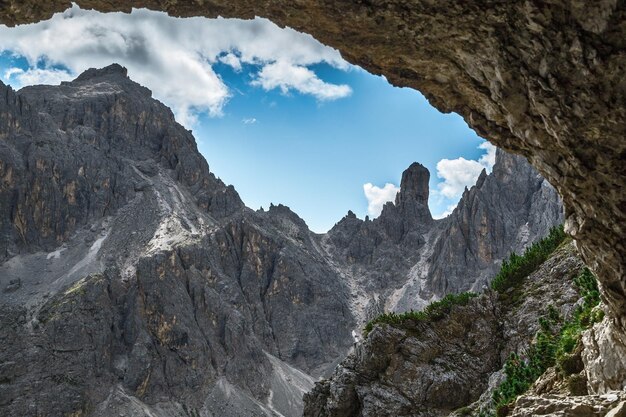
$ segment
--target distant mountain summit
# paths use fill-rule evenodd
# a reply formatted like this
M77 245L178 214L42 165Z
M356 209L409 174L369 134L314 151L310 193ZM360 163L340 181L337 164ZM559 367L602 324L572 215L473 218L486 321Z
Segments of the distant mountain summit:
M497 150L493 172L488 174L483 170L474 186L465 192L453 213L444 219L433 220L427 205L429 173L421 164L413 163L402 175L401 186L394 203L390 202L385 205L380 216L370 221L362 221L350 213L334 226L323 239L335 265L341 265L340 274L353 281L361 308L354 308L361 320L365 320L385 309L399 311L421 308L430 301L448 294L471 290L480 291L499 268L500 262L512 252L521 252L528 245L546 234L551 227L563 221L562 205L556 190L532 168L524 158Z
M483 173L449 217L435 221L428 209L428 170L415 162L403 174L400 192L375 220L359 220L351 211L325 235L311 233L303 220L284 205L272 206L267 212L246 209L234 188L217 180L198 151L192 134L176 122L170 109L151 97L151 92L129 79L123 66L113 65L103 69L90 69L71 82L55 86L31 86L16 92L0 82L0 338L0 414L26 416L48 415L161 417L180 416L296 416L302 413L302 394L312 388L315 378L328 375L353 346L353 331L359 332L365 320L383 310L416 308L447 293L483 287L502 259L545 234L549 227L563 221L557 193L521 158L498 152L492 174Z

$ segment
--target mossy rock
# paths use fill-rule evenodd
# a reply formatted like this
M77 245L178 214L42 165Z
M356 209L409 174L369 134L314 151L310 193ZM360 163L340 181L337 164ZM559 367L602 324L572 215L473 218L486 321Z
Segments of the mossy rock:
M499 417L507 417L512 409L512 405L510 404L505 404L507 405L502 405L496 408L496 416Z
M580 373L584 368L584 364L581 356L578 352L578 354L574 354L566 355L559 359L558 364L560 370L564 376L574 375Z
M571 354L565 354L557 358L557 365L560 371L563 376L567 376L571 375L578 374L584 370L584 364L582 358L582 354L583 346L581 341L579 340L576 346Z
M581 372L582 373L570 376L567 382L567 385L571 395L578 396L588 395L587 382L587 378L585 374Z

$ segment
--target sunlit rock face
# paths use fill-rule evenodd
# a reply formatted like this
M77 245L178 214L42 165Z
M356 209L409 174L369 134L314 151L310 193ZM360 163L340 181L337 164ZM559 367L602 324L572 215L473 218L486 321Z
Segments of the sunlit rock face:
M275 1L270 2L217 0L212 2L143 0L135 1L78 0L79 6L104 11L129 11L131 7L145 7L179 16L267 17L277 23L311 34L324 43L339 49L347 60L377 74L383 74L395 85L411 87L423 92L438 110L458 112L479 133L504 149L525 155L558 190L564 199L568 231L574 235L585 258L603 282L603 293L619 325L626 328L622 315L626 305L625 254L626 210L624 158L626 154L626 117L623 69L625 65L626 9L623 1L601 0L592 3L576 0L511 2L463 1L421 1L408 4L392 0L382 3L309 1L305 2ZM39 21L68 8L70 2L59 0L44 2L10 0L0 12L0 21L11 24Z

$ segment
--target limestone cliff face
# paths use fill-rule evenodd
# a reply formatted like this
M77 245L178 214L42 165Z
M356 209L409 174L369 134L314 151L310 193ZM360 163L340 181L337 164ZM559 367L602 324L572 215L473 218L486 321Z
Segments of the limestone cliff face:
M429 270L425 291L439 295L454 292L473 290L480 291L499 269L499 260L505 258L512 252L521 253L525 247L539 236L545 235L548 229L563 222L560 199L554 189L522 158L498 150L492 175L482 173L475 186L465 192L457 207L449 218L445 220L444 230L436 241Z
M351 355L340 364L329 380L317 383L314 389L306 395L304 417L324 417L373 416L384 417L444 415L473 401L485 390L489 376L499 368L499 340L498 311L494 299L485 296L477 302L454 310L448 318L432 323L419 323L407 330L390 327L376 327Z
M116 65L104 69L88 71L72 82L56 87L45 86L29 87L17 93L2 85L5 127L0 145L1 176L0 235L1 340L7 341L0 350L0 415L95 415L170 416L201 412L204 416L299 415L302 394L312 386L312 376L325 374L353 343L349 332L355 327L347 287L321 254L313 235L301 219L282 205L267 212L257 213L245 208L233 188L225 186L211 174L190 133L174 122L171 111L151 97L149 91L128 79L124 69Z
M378 306L364 316L371 315L385 306L387 310L401 311L421 308L429 301L449 294L470 290L480 291L496 273L502 260L512 252L522 252L527 245L546 235L549 229L563 222L561 201L555 190L521 157L497 151L493 173L482 172L475 186L465 192L457 207L449 217L434 221L427 206L429 173L420 164L413 164L403 173L400 190L394 203L386 203L379 218L363 221L350 213L333 227L323 241L343 274L356 282L363 305Z
M102 70L89 70L72 82L54 88L39 86L25 88L17 95L8 87L0 84L2 115L6 119L0 144L0 175L2 179L0 215L3 220L0 232L0 260L6 260L10 255L37 248L52 249L67 239L80 227L111 214L149 187L147 178L157 175L160 168L171 171L171 178L187 187L198 207L218 219L242 208L243 204L232 187L227 187L210 173L206 162L198 152L192 134L177 126L171 111L152 98L150 91L126 79L126 70L117 64Z
M377 219L363 221L350 214L325 235L314 235L294 212L281 205L255 212L245 207L234 190L211 174L190 133L175 122L169 109L151 98L150 91L129 80L123 67L116 65L86 72L72 82L56 86L34 86L16 92L1 84L0 104L0 337L6 342L0 350L0 414L25 416L54 415L112 416L124 413L131 417L300 415L303 406L301 398L319 376L328 376L353 345L352 330L359 331L365 319L385 308L410 309L430 298L481 284L495 261L539 237L562 218L556 193L523 159L499 153L497 167L466 194L456 212L445 220L433 220L427 207L429 171L413 163L402 176L401 191ZM466 398L474 397L475 388L460 389L466 380L458 376L450 383ZM445 275L445 286L427 279L436 270ZM406 348L425 355L439 352L422 352L417 341ZM494 233L504 233L501 240L488 240ZM454 246L436 243L454 239ZM448 328L460 338L459 327ZM489 316L482 323L491 330Z

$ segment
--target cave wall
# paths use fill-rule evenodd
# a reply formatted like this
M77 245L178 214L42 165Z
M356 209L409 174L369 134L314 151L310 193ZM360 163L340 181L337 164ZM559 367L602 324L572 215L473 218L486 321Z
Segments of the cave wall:
M322 42L340 50L345 59L375 74L384 74L393 85L418 89L442 112L458 112L474 130L501 148L524 155L562 194L566 211L566 230L573 235L584 258L600 278L604 298L619 329L626 329L626 279L625 275L626 215L626 76L626 0L534 0L520 1L470 0L360 0L273 0L75 0L83 8L93 8L103 11L130 11L130 7L145 7L178 16L267 17L279 25L288 26L313 35ZM10 25L38 21L69 7L71 2L62 0L3 0L0 12L0 21Z

